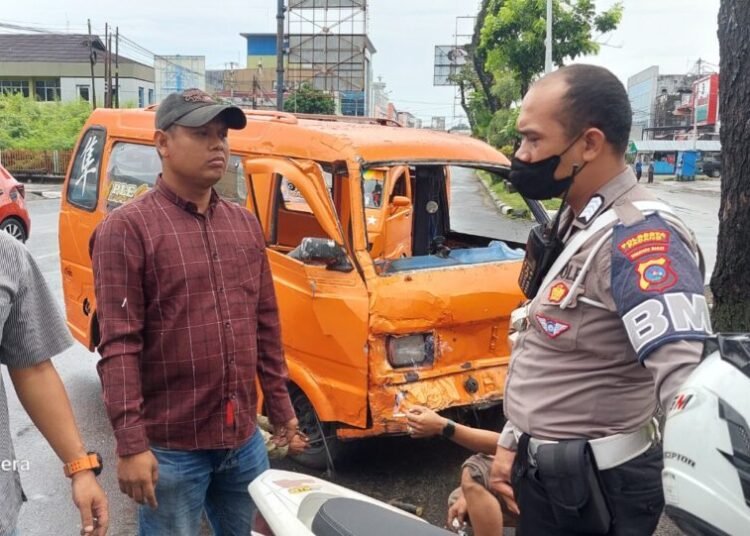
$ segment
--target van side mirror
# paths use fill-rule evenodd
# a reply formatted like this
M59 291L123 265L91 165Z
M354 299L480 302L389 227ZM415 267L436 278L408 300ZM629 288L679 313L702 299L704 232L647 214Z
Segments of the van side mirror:
M410 208L412 205L411 201L408 197L404 196L394 196L390 204L394 208Z
M316 263L325 264L328 270L344 272L349 272L353 270L353 267L344 248L331 239L311 237L302 238L301 244L288 255L306 264L314 264Z

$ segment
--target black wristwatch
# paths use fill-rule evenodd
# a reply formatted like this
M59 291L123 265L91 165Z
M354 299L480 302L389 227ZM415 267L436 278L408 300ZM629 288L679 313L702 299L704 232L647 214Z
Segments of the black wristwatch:
M456 427L455 429L455 424L451 419L446 419L446 423L441 433L442 437L447 438L452 438L455 433Z

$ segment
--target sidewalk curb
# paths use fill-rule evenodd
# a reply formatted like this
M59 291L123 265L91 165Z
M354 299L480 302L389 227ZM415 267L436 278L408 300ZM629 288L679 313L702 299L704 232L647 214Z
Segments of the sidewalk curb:
M477 177L478 180L487 192L502 215L509 216L513 216L514 209L510 206L501 201L500 199L485 181L481 177Z

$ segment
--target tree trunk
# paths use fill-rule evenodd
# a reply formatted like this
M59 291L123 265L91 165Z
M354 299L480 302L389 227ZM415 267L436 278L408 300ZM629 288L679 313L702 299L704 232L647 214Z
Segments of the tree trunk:
M471 53L472 61L484 95L489 111L493 114L499 110L498 102L492 92L494 81L491 73L486 72L486 66L487 56L485 51L480 47L481 33L488 12L489 6L491 0L482 0L479 12L477 17L473 37L472 35Z
M476 134L476 126L474 118L471 110L467 103L466 96L466 92L465 83L462 79L458 83L460 99L461 106L465 113L469 122L470 128L471 126L472 133Z
M750 4L745 0L722 0L718 20L718 34L720 46L720 98L722 161L722 177L717 260L710 287L714 295L713 326L715 331L750 331L750 124L748 120L750 108Z

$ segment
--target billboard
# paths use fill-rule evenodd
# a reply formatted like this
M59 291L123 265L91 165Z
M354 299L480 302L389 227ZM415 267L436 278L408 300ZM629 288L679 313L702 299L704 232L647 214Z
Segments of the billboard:
M467 49L467 45L437 45L435 49L434 74L433 86L449 86L456 85L454 78L470 60L470 55Z
M696 122L698 126L712 125L716 124L718 117L718 103L719 81L719 75L714 73L697 80L693 83L692 93L695 112Z
M206 83L205 56L190 56L174 55L172 56L154 56L154 64L156 103L161 102L169 93L177 92L192 88L197 88L205 91Z
M367 0L289 0L288 10L301 9L341 9L354 8L365 9L367 6Z

